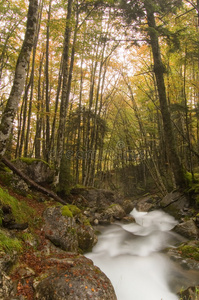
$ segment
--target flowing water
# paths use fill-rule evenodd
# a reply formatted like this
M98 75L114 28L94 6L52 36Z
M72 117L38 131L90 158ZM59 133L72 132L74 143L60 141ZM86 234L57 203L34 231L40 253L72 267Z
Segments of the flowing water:
M174 246L184 239L170 230L177 224L176 220L169 215L161 211L146 212L138 212L135 208L130 214L135 218L136 223L126 224L117 224L111 225L103 229L98 241L97 245L93 248L93 252L86 255L89 258L109 277L114 287L118 300L179 300L175 292L182 287L187 287L194 284L194 280L197 275L184 271L178 265L173 263L162 251L163 249Z

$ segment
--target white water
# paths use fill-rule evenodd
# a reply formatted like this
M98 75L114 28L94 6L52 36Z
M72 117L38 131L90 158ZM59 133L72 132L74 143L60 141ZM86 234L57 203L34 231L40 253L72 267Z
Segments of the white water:
M99 237L97 245L93 248L93 252L86 255L89 258L109 277L114 287L118 300L177 300L179 299L174 292L172 292L170 287L175 275L181 277L176 272L172 263L168 257L164 254L159 252L169 246L174 245L179 238L178 235L170 231L177 223L173 217L161 211L155 211L147 213L138 211L134 209L131 214L135 219L137 223L125 224L119 224L111 225L104 229Z

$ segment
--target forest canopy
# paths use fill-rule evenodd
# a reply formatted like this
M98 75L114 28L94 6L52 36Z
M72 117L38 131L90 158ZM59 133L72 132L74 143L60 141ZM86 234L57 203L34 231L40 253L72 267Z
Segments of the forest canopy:
M45 160L56 170L59 179L65 180L67 188L79 184L88 186L105 187L116 189L122 188L126 194L132 194L136 187L144 189L152 183L163 194L174 188L186 186L188 179L197 177L199 150L199 0L193 0L141 0L118 1L88 0L18 0L2 0L0 4L0 24L1 32L0 55L0 153L11 159L27 157ZM64 185L60 182L59 189L64 190Z

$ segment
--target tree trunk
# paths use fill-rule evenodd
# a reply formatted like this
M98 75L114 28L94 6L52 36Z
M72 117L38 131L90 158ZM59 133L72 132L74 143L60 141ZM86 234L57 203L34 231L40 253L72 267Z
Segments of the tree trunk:
M57 141L56 167L59 170L60 165L63 152L64 148L65 126L67 112L68 106L68 91L69 61L69 50L70 44L71 30L71 26L72 4L73 0L69 0L68 3L68 7L66 24L65 35L64 43L63 56L63 80L62 91L60 109L59 123Z
M18 59L15 72L14 80L10 95L7 102L6 107L2 115L0 127L0 157L4 154L6 150L6 144L9 138L13 124L13 123L17 110L24 88L25 81L27 69L34 41L35 31L36 33L37 18L38 4L38 0L29 0L29 7L27 21L26 31L25 36L21 50Z
M184 188L186 185L186 180L185 182L183 167L181 163L177 152L172 125L171 118L167 102L166 91L164 79L165 68L162 62L159 44L158 35L157 29L155 21L153 4L146 0L144 3L147 14L148 27L148 33L149 33L152 50L154 63L154 71L156 79L159 98L161 114L162 114L163 121L164 135L165 133L166 146L168 150L169 159L173 170L176 183L178 187Z
M50 137L50 115L49 117L50 111L50 102L49 83L49 46L50 32L50 28L51 10L51 0L50 0L48 14L47 32L46 35L46 66L45 70L46 88L46 128L46 147L47 151L46 151L44 159L48 162L49 160L49 155Z

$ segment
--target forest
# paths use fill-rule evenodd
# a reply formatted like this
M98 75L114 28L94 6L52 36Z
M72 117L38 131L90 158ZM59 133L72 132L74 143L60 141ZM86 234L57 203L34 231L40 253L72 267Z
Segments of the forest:
M20 158L44 160L57 172L54 181L57 192L67 193L71 187L81 185L108 188L114 190L122 190L125 195L133 195L136 190L144 191L154 188L164 195L177 187L186 188L191 181L197 180L199 152L199 0L115 0L10 0L2 0L0 4L0 26L1 30L0 57L0 156L12 160Z

